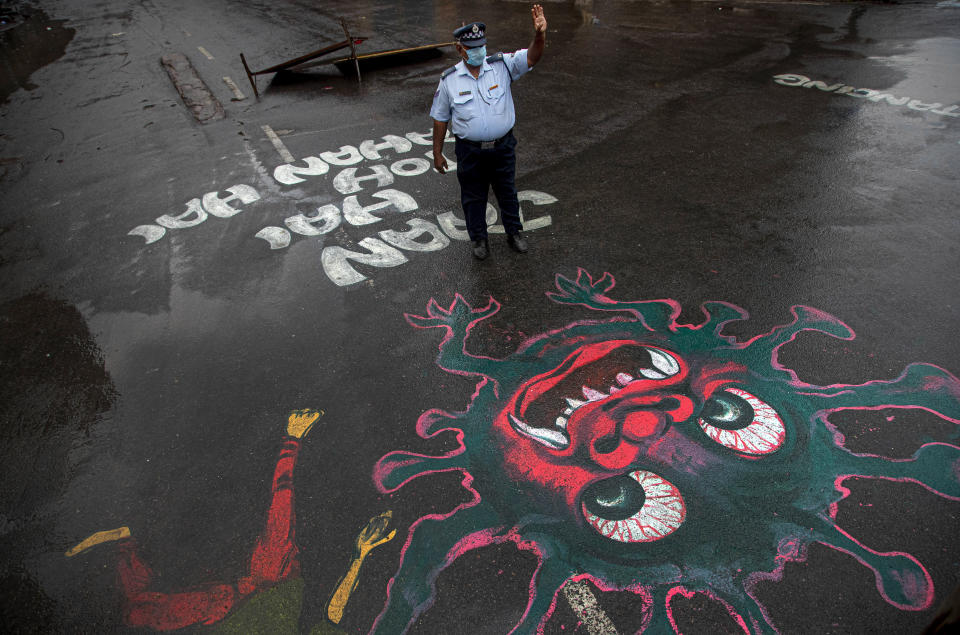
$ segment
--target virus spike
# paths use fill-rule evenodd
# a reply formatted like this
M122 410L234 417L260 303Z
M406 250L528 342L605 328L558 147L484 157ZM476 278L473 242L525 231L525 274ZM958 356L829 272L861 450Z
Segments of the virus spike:
M899 552L881 553L874 551L863 545L828 519L817 516L817 521L820 526L816 540L832 548L849 554L873 571L875 575L877 588L884 600L902 610L923 610L931 605L934 595L932 579L924 567L911 555Z
M407 482L424 475L465 468L468 462L462 455L463 451L462 447L444 456L428 456L409 452L397 451L387 454L378 461L373 470L373 480L378 489L383 493L393 492Z
M428 302L427 307L427 312L430 317L438 318L449 315L449 311L446 311L440 307L435 298L431 297Z
M586 271L579 269L576 283L558 273L555 281L559 292L546 293L553 301L562 304L579 304L591 309L603 311L622 311L631 313L651 331L672 331L676 324L676 319L680 312L680 306L674 300L658 300L627 302L616 301L605 295L606 291L612 289L615 283L613 276L606 272L596 283Z
M706 317L705 321L697 328L716 335L722 339L730 341L734 339L732 336L721 336L720 332L725 325L731 322L748 319L749 315L744 309L728 303L711 301L702 304L701 308Z
M960 500L960 447L942 443L929 443L920 447L909 460L893 460L875 456L846 454L838 462L838 471L845 472L844 476L862 476L900 480L915 481L940 496Z
M573 573L567 565L560 559L544 558L531 580L528 601L525 611L521 619L510 633L514 635L528 635L542 632L542 625L552 613L556 604L556 593Z
M497 542L497 516L486 504L480 503L470 507L458 507L452 514L424 516L411 525L407 540L401 551L400 564L397 572L388 584L386 604L371 629L371 634L379 633L392 634L405 632L417 617L429 608L435 600L435 582L437 577L458 557L467 551Z
M750 596L746 595L740 597L728 596L724 598L714 597L722 604L742 629L750 635L777 635L779 631L767 618L761 604Z
M498 371L503 362L486 357L472 355L466 351L466 341L472 328L481 321L487 319L499 311L501 305L491 297L486 307L478 309L473 308L460 294L456 294L453 302L448 309L443 309L432 297L427 306L427 316L405 314L406 320L413 326L419 328L446 328L446 334L440 345L440 352L436 363L443 369L456 374L475 375L483 375L498 381Z
M742 632L748 635L762 635L778 633L777 629L765 619L763 612L758 603L751 597L745 594L732 595L728 593L722 596L710 590L705 589L697 590L689 590L682 586L677 586L670 589L666 594L665 602L666 610L671 626L677 633L682 632L673 617L672 609L670 605L673 596L678 594L688 599L692 598L698 593L705 595L723 607L730 616L731 620L738 625Z
M594 283L591 275L583 268L578 268L577 284L582 285L590 284L595 289L603 293L609 291L615 287L615 279L609 272L605 272L601 278L595 283Z
M650 589L651 601L643 618L643 625L638 633L645 633L651 635L657 635L663 633L679 632L673 618L671 609L666 597L672 588L659 585Z
M438 409L433 409L425 412L419 417L416 428L418 435L423 438L430 438L443 431L448 430L459 430L457 423L457 415Z
M841 339L849 340L854 338L854 333L850 327L831 315L819 310L804 306L797 305L790 308L795 318L793 322L773 328L769 333L755 337L743 345L744 352L750 355L750 359L761 365L766 360L773 364L775 369L783 370L795 378L794 372L782 369L777 362L777 352L780 347L793 340L796 335L803 331L817 331Z
M432 297L427 303L427 316L420 316L407 313L404 318L414 326L420 328L444 327L450 330L469 330L474 324L495 314L500 308L500 304L491 297L487 306L481 309L474 309L460 294L456 294L454 301L448 309L443 309Z
M913 407L925 409L955 423L960 423L960 381L946 370L930 364L916 363L908 366L897 379L890 381L873 381L858 385L837 385L801 394L813 397L812 402L823 411L833 411L841 409L867 409L893 407ZM956 431L952 437L957 437Z

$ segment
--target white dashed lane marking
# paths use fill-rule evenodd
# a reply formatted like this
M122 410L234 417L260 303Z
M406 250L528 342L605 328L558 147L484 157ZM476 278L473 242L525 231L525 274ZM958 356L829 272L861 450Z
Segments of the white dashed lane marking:
M244 100L245 96L240 90L234 81L229 77L225 76L222 79L231 90L235 96L235 100Z
M291 164L295 159L277 135L269 125L263 125L262 129L276 149L284 161Z
M198 50L209 60L213 60L215 59L213 55L203 47L202 46L198 46Z

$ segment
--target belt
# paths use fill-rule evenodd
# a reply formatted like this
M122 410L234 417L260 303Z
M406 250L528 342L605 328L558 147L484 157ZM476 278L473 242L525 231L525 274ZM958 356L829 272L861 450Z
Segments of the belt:
M498 139L490 141L477 141L459 137L456 137L457 141L482 149L490 149L500 144L512 136L512 129L503 136Z

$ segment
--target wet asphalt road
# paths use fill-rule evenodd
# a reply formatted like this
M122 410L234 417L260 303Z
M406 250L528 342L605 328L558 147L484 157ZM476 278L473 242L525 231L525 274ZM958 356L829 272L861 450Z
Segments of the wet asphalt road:
M502 310L473 331L469 351L503 358L528 338L598 314L548 300L556 275L613 273L618 300L672 298L683 306L682 321L699 321L699 304L715 299L744 307L752 318L725 331L745 339L790 321L791 305L815 306L849 324L858 336L848 342L806 332L780 351L779 361L808 383L830 385L894 379L912 361L960 371L958 280L960 117L960 7L955 3L547 2L548 47L541 65L516 85L518 174L531 251L518 256L494 233L490 260L474 262L463 240L424 235L375 267L336 258L388 230L395 241L419 218L436 227L458 209L456 176L420 171L427 144L429 104L440 73L456 61L449 48L438 58L364 72L362 84L329 66L258 81L262 98L254 99L238 53L257 69L342 39L340 15L371 51L445 41L462 20L485 19L492 51L521 49L533 36L527 3L425 3L191 2L171 0L64 2L17 5L1 35L4 66L0 110L0 357L2 590L5 622L25 632L124 632L113 546L104 545L70 560L62 552L97 530L129 525L164 592L241 577L262 523L286 414L296 408L320 408L324 414L303 445L296 471L296 533L305 588L300 628L319 623L367 518L391 508L399 537L370 554L340 627L366 633L380 610L410 524L426 513L447 513L467 498L456 472L421 479L390 495L377 492L370 475L378 458L398 448L433 455L454 448L453 435L421 440L414 425L425 409L466 409L477 381L443 372L435 363L441 332L412 329L404 314L423 315L431 297L447 308L457 292L478 308L494 297ZM805 561L787 564L782 580L760 582L754 594L783 633L917 632L935 610L903 611L880 597L872 572L851 555L813 543ZM959 504L914 483L854 478L836 512L837 525L876 552L908 552L926 567L939 600L960 581ZM509 544L468 552L440 576L438 599L411 633L507 633L522 615L535 558ZM372 193L374 179L351 183L340 166L279 181L273 169L292 158L335 156L347 145L367 149L356 174L385 165L375 185L405 193L417 209L315 235L298 235L286 220ZM852 452L906 459L924 442L953 441L956 425L923 409L842 412L832 419ZM159 60L183 52L223 107L226 117L200 125L184 105ZM739 632L722 606L701 597L674 600L676 621L688 633ZM641 601L634 593L593 591L618 633L636 632L644 623ZM591 632L560 594L546 633ZM913 106L869 99L864 89L911 97ZM804 79L859 89L851 94L800 86ZM215 213L191 227L195 197ZM387 134L405 138L407 146L375 149ZM232 186L244 196L217 208Z

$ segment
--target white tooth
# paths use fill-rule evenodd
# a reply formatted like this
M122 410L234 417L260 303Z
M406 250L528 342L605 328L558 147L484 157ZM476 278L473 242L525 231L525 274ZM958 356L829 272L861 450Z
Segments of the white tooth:
M610 386L610 387L609 391L611 395L620 390L620 388L615 386Z
M595 401L600 400L608 396L606 394L598 391L585 386L583 386L582 389L584 395L587 399L591 401Z
M641 369L640 374L647 378L652 379L664 379L666 376L652 369Z
M562 430L565 430L566 428L567 423L567 419L563 417L557 417L556 421L555 422L556 427Z
M573 409L572 408L568 408L563 411L564 416L565 415L568 416L572 414L573 413Z
M616 377L617 382L624 386L625 386L635 379L627 373L618 373Z
M574 410L585 404L586 402L573 399L568 397L566 400L569 406Z
M512 414L509 414L509 419L514 429L518 432L552 449L562 450L569 446L569 440L565 433L557 430L542 428L534 428L521 421Z
M679 371L679 365L672 357L656 349L648 349L652 362L655 368L661 371L667 376L671 376L675 374Z

